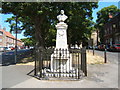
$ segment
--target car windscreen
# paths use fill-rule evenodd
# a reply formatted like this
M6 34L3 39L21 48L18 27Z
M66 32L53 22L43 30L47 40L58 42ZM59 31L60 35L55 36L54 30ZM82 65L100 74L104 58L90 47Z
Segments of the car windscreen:
M3 47L6 49L8 49L8 47Z

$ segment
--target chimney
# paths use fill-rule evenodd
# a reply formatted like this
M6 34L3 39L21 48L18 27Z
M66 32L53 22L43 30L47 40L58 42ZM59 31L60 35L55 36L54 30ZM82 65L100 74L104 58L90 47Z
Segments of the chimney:
M6 28L5 27L2 29L6 31Z
M110 12L109 14L109 17L110 19L114 17L113 16Z

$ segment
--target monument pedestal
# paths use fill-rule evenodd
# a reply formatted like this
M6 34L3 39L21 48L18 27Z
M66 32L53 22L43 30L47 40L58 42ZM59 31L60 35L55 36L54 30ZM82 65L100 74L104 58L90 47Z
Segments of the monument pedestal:
M65 15L63 10L61 10L61 15L58 15L57 17L60 22L58 23L57 23L56 27L57 31L56 40L56 47L53 54L51 56L51 71L54 72L64 72L62 73L66 72L70 72L71 69L72 71L72 56L68 50L67 43L67 33L66 31L68 27L69 26L65 23L64 22L67 18L67 16Z
M68 25L66 23L62 22L61 22L57 24L56 27L57 31L56 40L56 48L58 49L62 48L60 49L67 49L68 48L67 45L67 32L66 32Z
M61 49L63 50L59 49L55 49L53 54L51 56L51 71L54 72L61 72L65 73L66 72L70 72L72 69L72 57L71 59L72 56L67 49Z

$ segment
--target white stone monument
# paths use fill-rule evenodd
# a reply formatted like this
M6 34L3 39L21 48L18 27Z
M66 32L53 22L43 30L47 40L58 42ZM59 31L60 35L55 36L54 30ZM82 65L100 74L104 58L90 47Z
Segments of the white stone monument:
M68 71L72 70L72 55L69 53L67 43L67 30L66 32L68 25L65 23L64 22L68 17L64 14L64 10L61 10L61 14L57 16L58 21L59 19L59 23L57 23L56 27L57 31L56 40L56 46L54 52L51 56L51 71L54 72L60 72L58 71L63 72L70 72Z

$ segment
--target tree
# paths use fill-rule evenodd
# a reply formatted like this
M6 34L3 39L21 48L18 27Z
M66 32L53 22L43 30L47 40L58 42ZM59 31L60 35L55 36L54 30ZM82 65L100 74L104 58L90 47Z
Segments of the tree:
M37 46L42 46L43 48L46 44L47 47L49 42L50 46L51 44L50 43L55 41L55 27L53 27L57 22L56 16L58 15L60 10L63 9L65 10L65 14L70 18L65 22L67 22L69 26L68 29L68 38L69 44L79 44L82 40L84 38L88 38L89 35L91 31L91 28L89 28L93 25L91 25L92 15L92 9L95 8L93 9L97 8L97 3L93 2L71 2L65 3L61 2L57 3L59 2L36 2L32 3L26 2L22 3L24 2L4 2L2 6L2 13L6 14L11 13L15 15L13 16L20 18L19 20L22 24L21 29L24 29L25 31L25 35L29 35L35 38L35 39ZM51 33L54 36L52 37L51 38Z
M22 40L23 43L24 41L24 45L27 46L34 46L35 44L34 39L32 38L25 38L20 40Z
M106 7L105 7L101 9L101 10L97 12L97 18L95 27L98 28L100 33L99 32L100 36L100 40L103 44L104 40L104 27L105 23L107 23L108 22L110 18L109 19L109 14L112 14L113 17L116 16L114 15L120 11L120 9L117 9L117 7L113 5L110 6Z

